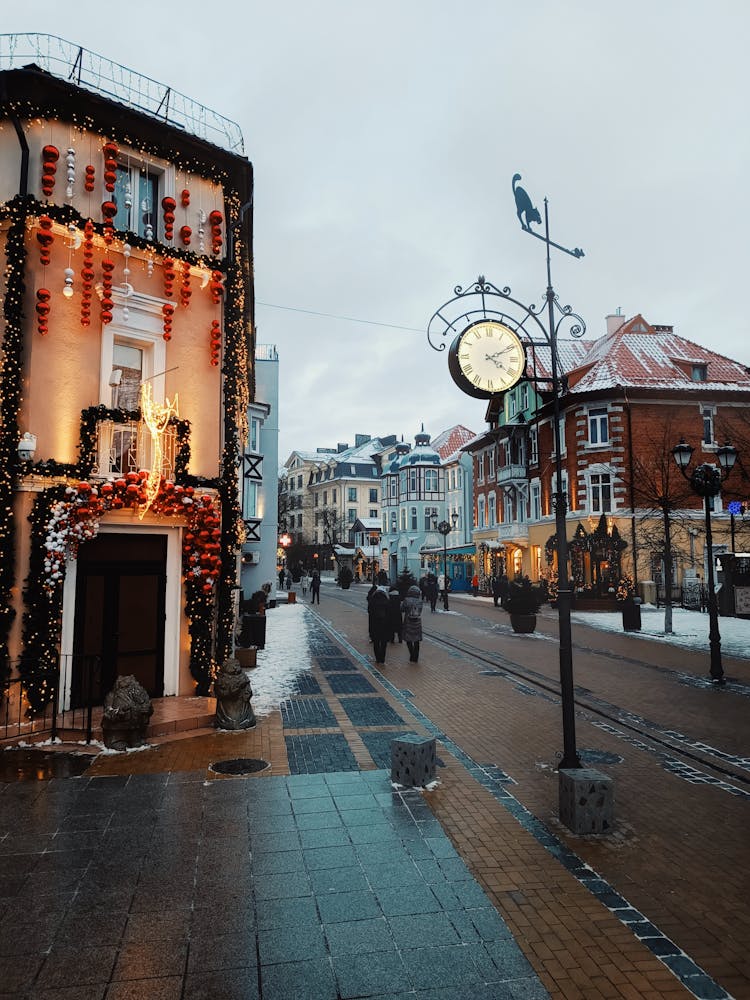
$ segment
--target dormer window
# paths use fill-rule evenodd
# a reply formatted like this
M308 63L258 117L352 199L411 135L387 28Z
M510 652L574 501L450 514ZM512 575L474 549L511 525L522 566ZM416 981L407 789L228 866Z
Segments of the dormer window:
M703 382L707 381L707 364L693 364L691 367L691 379L695 382Z

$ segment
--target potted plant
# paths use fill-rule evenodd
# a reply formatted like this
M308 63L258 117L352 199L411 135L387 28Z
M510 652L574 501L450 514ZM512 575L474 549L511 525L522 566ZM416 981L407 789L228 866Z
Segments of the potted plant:
M349 589L353 579L353 574L351 569L347 566L343 566L339 571L338 578L338 583L342 589Z
M543 600L543 596L538 588L533 587L528 577L518 577L509 584L509 593L506 603L506 609L509 613L513 631L519 633L530 633L534 631L536 626L536 616Z

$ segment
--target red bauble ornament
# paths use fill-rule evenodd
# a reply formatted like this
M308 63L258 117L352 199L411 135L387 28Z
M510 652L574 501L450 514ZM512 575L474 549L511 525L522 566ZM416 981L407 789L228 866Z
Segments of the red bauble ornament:
M54 188L57 163L60 154L58 148L53 145L45 145L42 150L42 178L41 183L43 194L47 199L51 196Z
M118 146L113 142L107 142L102 149L105 162L105 171L104 175L105 187L109 193L113 193L115 189L117 162L116 158L119 152Z
M180 237L182 242L185 246L189 246L191 241L192 231L191 227L185 225L180 228Z
M189 206L190 202L190 193L188 189L182 189L180 198L181 200L181 205L185 208Z
M162 205L165 231L164 234L166 240L171 241L173 238L174 214L176 206L176 202L174 198L167 196L162 199Z
M87 165L85 169L84 188L86 192L93 192L95 184L95 167L92 165Z

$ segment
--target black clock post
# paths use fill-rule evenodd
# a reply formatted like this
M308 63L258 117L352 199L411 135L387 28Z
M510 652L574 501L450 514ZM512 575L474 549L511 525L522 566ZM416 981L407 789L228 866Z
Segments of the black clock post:
M428 343L437 351L444 351L448 345L445 338L450 337L449 370L458 387L471 396L488 399L511 388L524 376L531 381L548 382L552 398L552 413L555 448L555 488L553 494L558 581L559 655L563 734L563 750L559 770L582 768L576 747L571 618L572 592L568 573L567 500L563 485L560 430L560 397L563 386L558 350L558 336L564 324L570 337L583 337L586 328L584 320L567 305L561 306L552 285L550 253L552 247L577 258L585 256L580 248L568 249L550 240L547 198L544 202L544 235L533 231L530 224L541 224L541 218L524 189L517 186L520 176L514 175L513 187L518 217L524 231L544 242L546 246L547 286L544 306L528 305L513 297L509 287L499 288L481 276L467 286L455 285L454 295L433 314L427 328ZM525 373L525 363L511 367L511 361L516 355L515 340L523 346L524 356L527 347L547 347L550 354L550 378L541 378Z

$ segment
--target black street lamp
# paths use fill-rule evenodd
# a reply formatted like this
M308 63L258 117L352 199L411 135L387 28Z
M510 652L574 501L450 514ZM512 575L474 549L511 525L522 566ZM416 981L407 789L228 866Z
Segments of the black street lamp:
M737 450L727 443L715 451L720 466L707 463L700 464L688 471L694 448L682 440L679 444L672 449L672 454L681 473L689 482L693 491L704 499L707 560L707 579L709 620L710 674L713 681L719 685L725 684L721 655L721 644L718 621L718 609L715 589L714 566L710 500L720 493L722 484L730 473L737 459Z
M443 577L444 581L443 594L444 611L449 611L448 590L447 557L447 536L455 527L458 520L458 516L455 511L451 515L452 524L445 520L438 522L433 516L433 529L438 531L443 537Z

